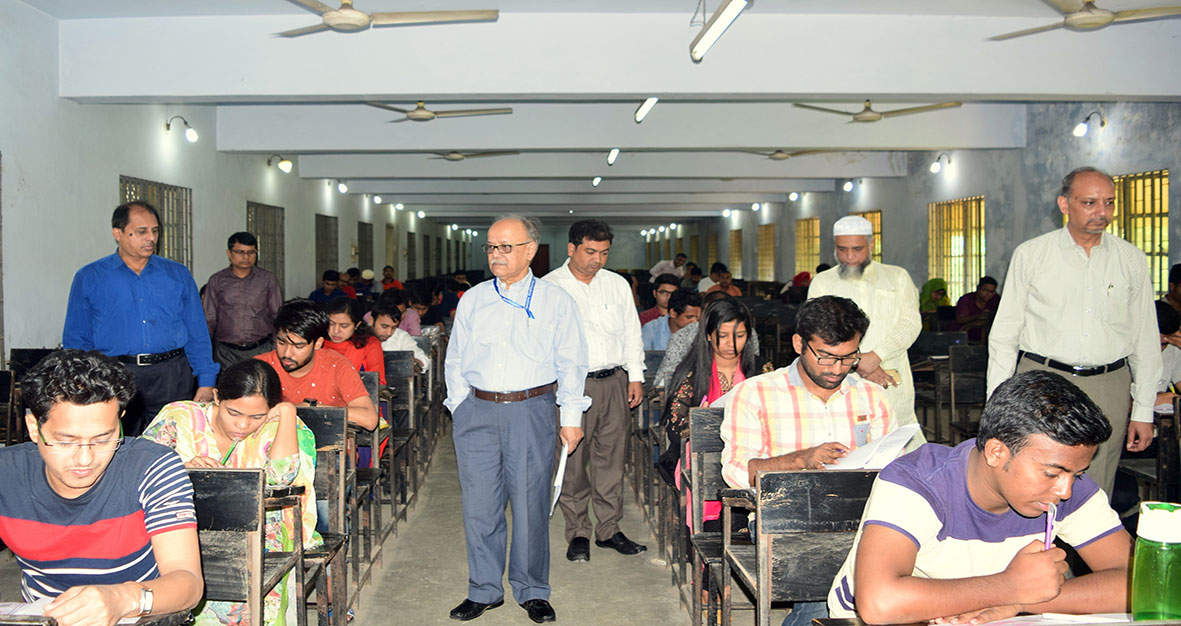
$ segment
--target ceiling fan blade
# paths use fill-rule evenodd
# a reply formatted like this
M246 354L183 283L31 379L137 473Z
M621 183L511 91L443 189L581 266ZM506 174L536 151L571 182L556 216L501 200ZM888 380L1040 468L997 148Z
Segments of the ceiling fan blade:
M962 102L947 102L941 103L882 112L881 113L882 118L914 114L948 108L956 108L962 106Z
M512 114L513 110L510 108L495 108L491 109L477 109L463 110L441 111L435 111L436 118L460 117L473 116L507 114Z
M1047 3L1055 7L1060 12L1064 14L1074 13L1082 9L1084 5L1084 0L1043 0Z
M846 116L851 116L856 114L856 112L847 112L813 105L800 103L793 103L793 106L801 108Z
M386 104L378 102L366 102L367 105L374 107L392 111L401 113L405 114L411 111L408 109L404 109L396 107Z
M483 152L466 154L464 158L480 158L489 157L510 156L519 155L520 151L491 151L489 152Z
M300 36L328 30L328 26L321 24L317 25L275 33L274 36L288 38Z
M996 36L990 37L989 40L994 41L1000 41L1028 35L1035 34L1064 27L1065 22L1059 22L1050 25L1017 31L1012 32Z
M291 2L319 14L322 14L335 9L316 0L288 0Z
M833 150L821 149L814 149L812 150L805 150L797 151L789 153L789 156L793 158L795 157L813 154L833 152Z
M467 22L494 21L498 20L498 10L473 10L471 11L440 11L371 13L372 25L377 26Z
M391 120L390 119L387 123L393 124L394 123L400 123L404 122L411 121L410 118L404 118L406 117L397 119Z
M1115 12L1113 22L1120 22L1141 20L1181 15L1181 6L1173 6L1171 7L1162 7L1126 10Z

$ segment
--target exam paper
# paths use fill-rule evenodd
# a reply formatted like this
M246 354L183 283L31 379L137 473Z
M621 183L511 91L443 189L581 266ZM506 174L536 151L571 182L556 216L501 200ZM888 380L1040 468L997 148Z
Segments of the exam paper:
M1037 626L1117 623L1128 623L1132 622L1131 614L1121 613L1089 614L1083 615L1074 615L1047 613L1046 614L1018 616L989 623L991 624L1010 626Z
M563 442L558 465L553 484L553 495L551 505L550 518L554 514L555 508L560 496L562 488L569 450L568 444Z
M916 424L908 424L899 427L891 433L850 451L848 455L840 459L836 463L825 465L831 469L858 469L879 470L883 468L898 456L909 442L920 430L920 426Z

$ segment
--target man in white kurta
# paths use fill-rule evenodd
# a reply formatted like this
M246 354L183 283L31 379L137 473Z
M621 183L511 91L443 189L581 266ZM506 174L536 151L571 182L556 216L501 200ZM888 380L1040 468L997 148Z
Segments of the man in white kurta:
M898 426L916 422L914 407L914 387L907 354L907 350L917 337L921 329L917 290L907 271L901 267L873 262L870 257L872 246L872 224L859 216L847 216L834 223L834 240L838 265L815 276L809 288L809 299L827 295L833 295L852 299L867 315L871 323L860 345L863 357L856 371L860 376L886 388L886 397ZM916 437L912 445L922 444L921 437Z

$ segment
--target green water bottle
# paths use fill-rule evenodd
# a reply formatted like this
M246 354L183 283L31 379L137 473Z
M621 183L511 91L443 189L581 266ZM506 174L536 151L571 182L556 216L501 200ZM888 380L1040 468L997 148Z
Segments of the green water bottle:
M1134 620L1181 620L1181 505L1162 502L1142 502L1140 508L1132 572L1131 607Z

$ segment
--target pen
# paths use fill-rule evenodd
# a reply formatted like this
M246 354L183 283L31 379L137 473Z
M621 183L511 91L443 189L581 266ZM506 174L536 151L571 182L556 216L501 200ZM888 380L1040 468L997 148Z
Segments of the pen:
M235 439L229 449L223 457L220 464L224 466L233 452L239 440ZM1047 534L1049 531L1047 528Z
M1049 508L1047 513L1046 528L1044 538L1044 549L1049 551L1052 547L1053 537L1053 526L1056 515L1056 505L1051 502L1048 506Z

